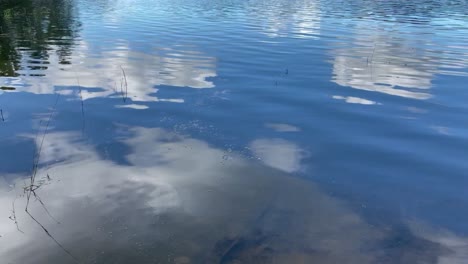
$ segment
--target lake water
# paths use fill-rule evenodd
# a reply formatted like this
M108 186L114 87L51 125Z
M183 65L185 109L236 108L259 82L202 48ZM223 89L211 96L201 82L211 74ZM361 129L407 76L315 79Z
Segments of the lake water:
M0 0L0 264L84 263L172 263L176 264L215 263L316 263L449 264L468 263L468 1L460 0L371 1L367 0L85 0Z

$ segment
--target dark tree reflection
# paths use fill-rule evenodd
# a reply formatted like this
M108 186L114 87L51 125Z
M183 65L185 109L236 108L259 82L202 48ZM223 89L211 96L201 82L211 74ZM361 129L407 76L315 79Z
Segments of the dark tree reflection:
M49 58L52 53L56 53L60 64L70 64L70 58L72 51L74 40L77 36L80 25L77 19L76 8L73 1L63 0L24 0L22 1L7 1L0 5L0 76L7 76L30 75L44 75L44 71L49 63Z

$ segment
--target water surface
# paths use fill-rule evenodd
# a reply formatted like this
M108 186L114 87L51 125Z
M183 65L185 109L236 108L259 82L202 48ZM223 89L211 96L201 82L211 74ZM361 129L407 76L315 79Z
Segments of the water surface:
M468 151L468 89L468 2L461 0L372 1L368 0L219 0L213 1L175 0L27 0L0 2L0 263L59 263L360 263L468 263Z

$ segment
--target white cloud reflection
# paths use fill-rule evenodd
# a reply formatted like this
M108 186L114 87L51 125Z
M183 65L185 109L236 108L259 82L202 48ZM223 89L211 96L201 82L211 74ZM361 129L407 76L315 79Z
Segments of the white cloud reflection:
M125 105L117 105L114 107L119 108L129 108L139 110L148 109L149 107L145 105L133 104L129 104Z
M363 20L358 22L352 30L350 42L345 46L337 47L333 52L333 76L332 81L340 85L368 91L373 91L396 96L421 100L432 98L430 90L435 75L440 73L451 75L466 75L461 69L467 68L468 63L466 56L466 49L453 45L460 41L455 38L443 35L446 30L434 30L434 36L445 38L444 46L440 47L434 43L432 38L425 37L425 32L415 27L404 28L405 24L390 22L375 23ZM462 32L459 37L464 38Z
M287 172L295 172L301 170L301 162L304 157L304 151L300 149L297 145L291 142L287 141L283 139L257 139L250 143L249 147L253 152L265 165Z
M289 125L290 124L276 123L268 123L264 125L266 126L266 127L278 132L297 132L301 131L301 129L295 126Z
M378 104L374 101L368 100L363 98L348 96L343 96L336 95L332 96L333 99L342 100L348 103L357 104L369 105L373 105Z
M42 164L50 164L39 171L36 181L45 183L38 192L51 214L62 223L56 224L45 213L37 201L32 201L31 212L61 244L86 263L94 261L118 259L126 263L132 261L144 262L149 260L171 262L168 258L190 260L194 263L217 263L224 259L236 259L242 263L256 263L257 256L264 256L267 263L377 263L385 253L385 240L386 232L366 223L363 219L338 200L319 191L312 183L291 177L279 170L292 171L300 166L300 158L289 158L297 156L297 147L286 141L262 139L252 143L262 154L266 149L265 144L274 145L270 150L276 154L263 154L268 165L279 169L270 169L237 156L227 162L222 159L225 152L199 140L169 132L163 129L130 128L130 135L120 141L130 149L126 157L128 164L119 164L102 158L94 148L83 141L78 133L60 132L47 134L41 157ZM6 181L0 181L0 252L4 263L40 264L51 263L71 263L71 259L24 213L25 197L21 196L24 180L16 178L13 189ZM421 237L429 235L428 239L455 251L441 253L430 248L412 247L406 245L401 249L406 258L435 254L441 264L466 256L466 238L453 237L449 240L415 229L414 233ZM19 227L25 234L18 232L14 223L9 218L14 200ZM277 155L289 160L282 164ZM374 246L370 250L366 249L368 245ZM232 251L233 242L237 249ZM270 162L280 162L278 166Z
M104 51L93 51L84 40L77 42L70 58L71 64L60 64L59 57L54 53L55 47L51 46L49 52L47 69L41 70L28 70L27 63L29 56L25 51L21 63L23 69L17 72L22 75L15 77L0 77L0 85L14 87L19 91L40 94L52 94L57 92L64 94L74 94L78 97L78 86L92 89L82 89L81 93L84 100L100 97L121 96L123 90L128 94L128 98L136 102L162 101L183 102L181 98L159 98L154 94L159 90L155 87L160 85L201 89L206 88L213 88L214 84L207 79L216 76L216 59L205 55L198 51L184 50L180 48L167 48L153 51L146 53L135 51L126 45L122 44ZM124 69L128 89L126 90L123 70ZM44 75L38 78L37 74Z
M257 20L259 20L253 23L261 26L261 32L271 38L280 37L291 35L296 38L318 38L320 32L321 22L321 15L319 6L320 2L316 0L312 1L306 0L295 0L291 1L277 1L265 3L259 2L253 3L251 13L245 15Z

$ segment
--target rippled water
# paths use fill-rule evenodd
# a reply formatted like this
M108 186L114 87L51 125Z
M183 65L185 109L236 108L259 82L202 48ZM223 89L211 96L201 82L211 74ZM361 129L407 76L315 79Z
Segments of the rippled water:
M115 0L0 0L0 262L25 264L60 263L322 263L368 263L447 264L468 262L468 105L468 1L460 0L373 1L369 0Z

